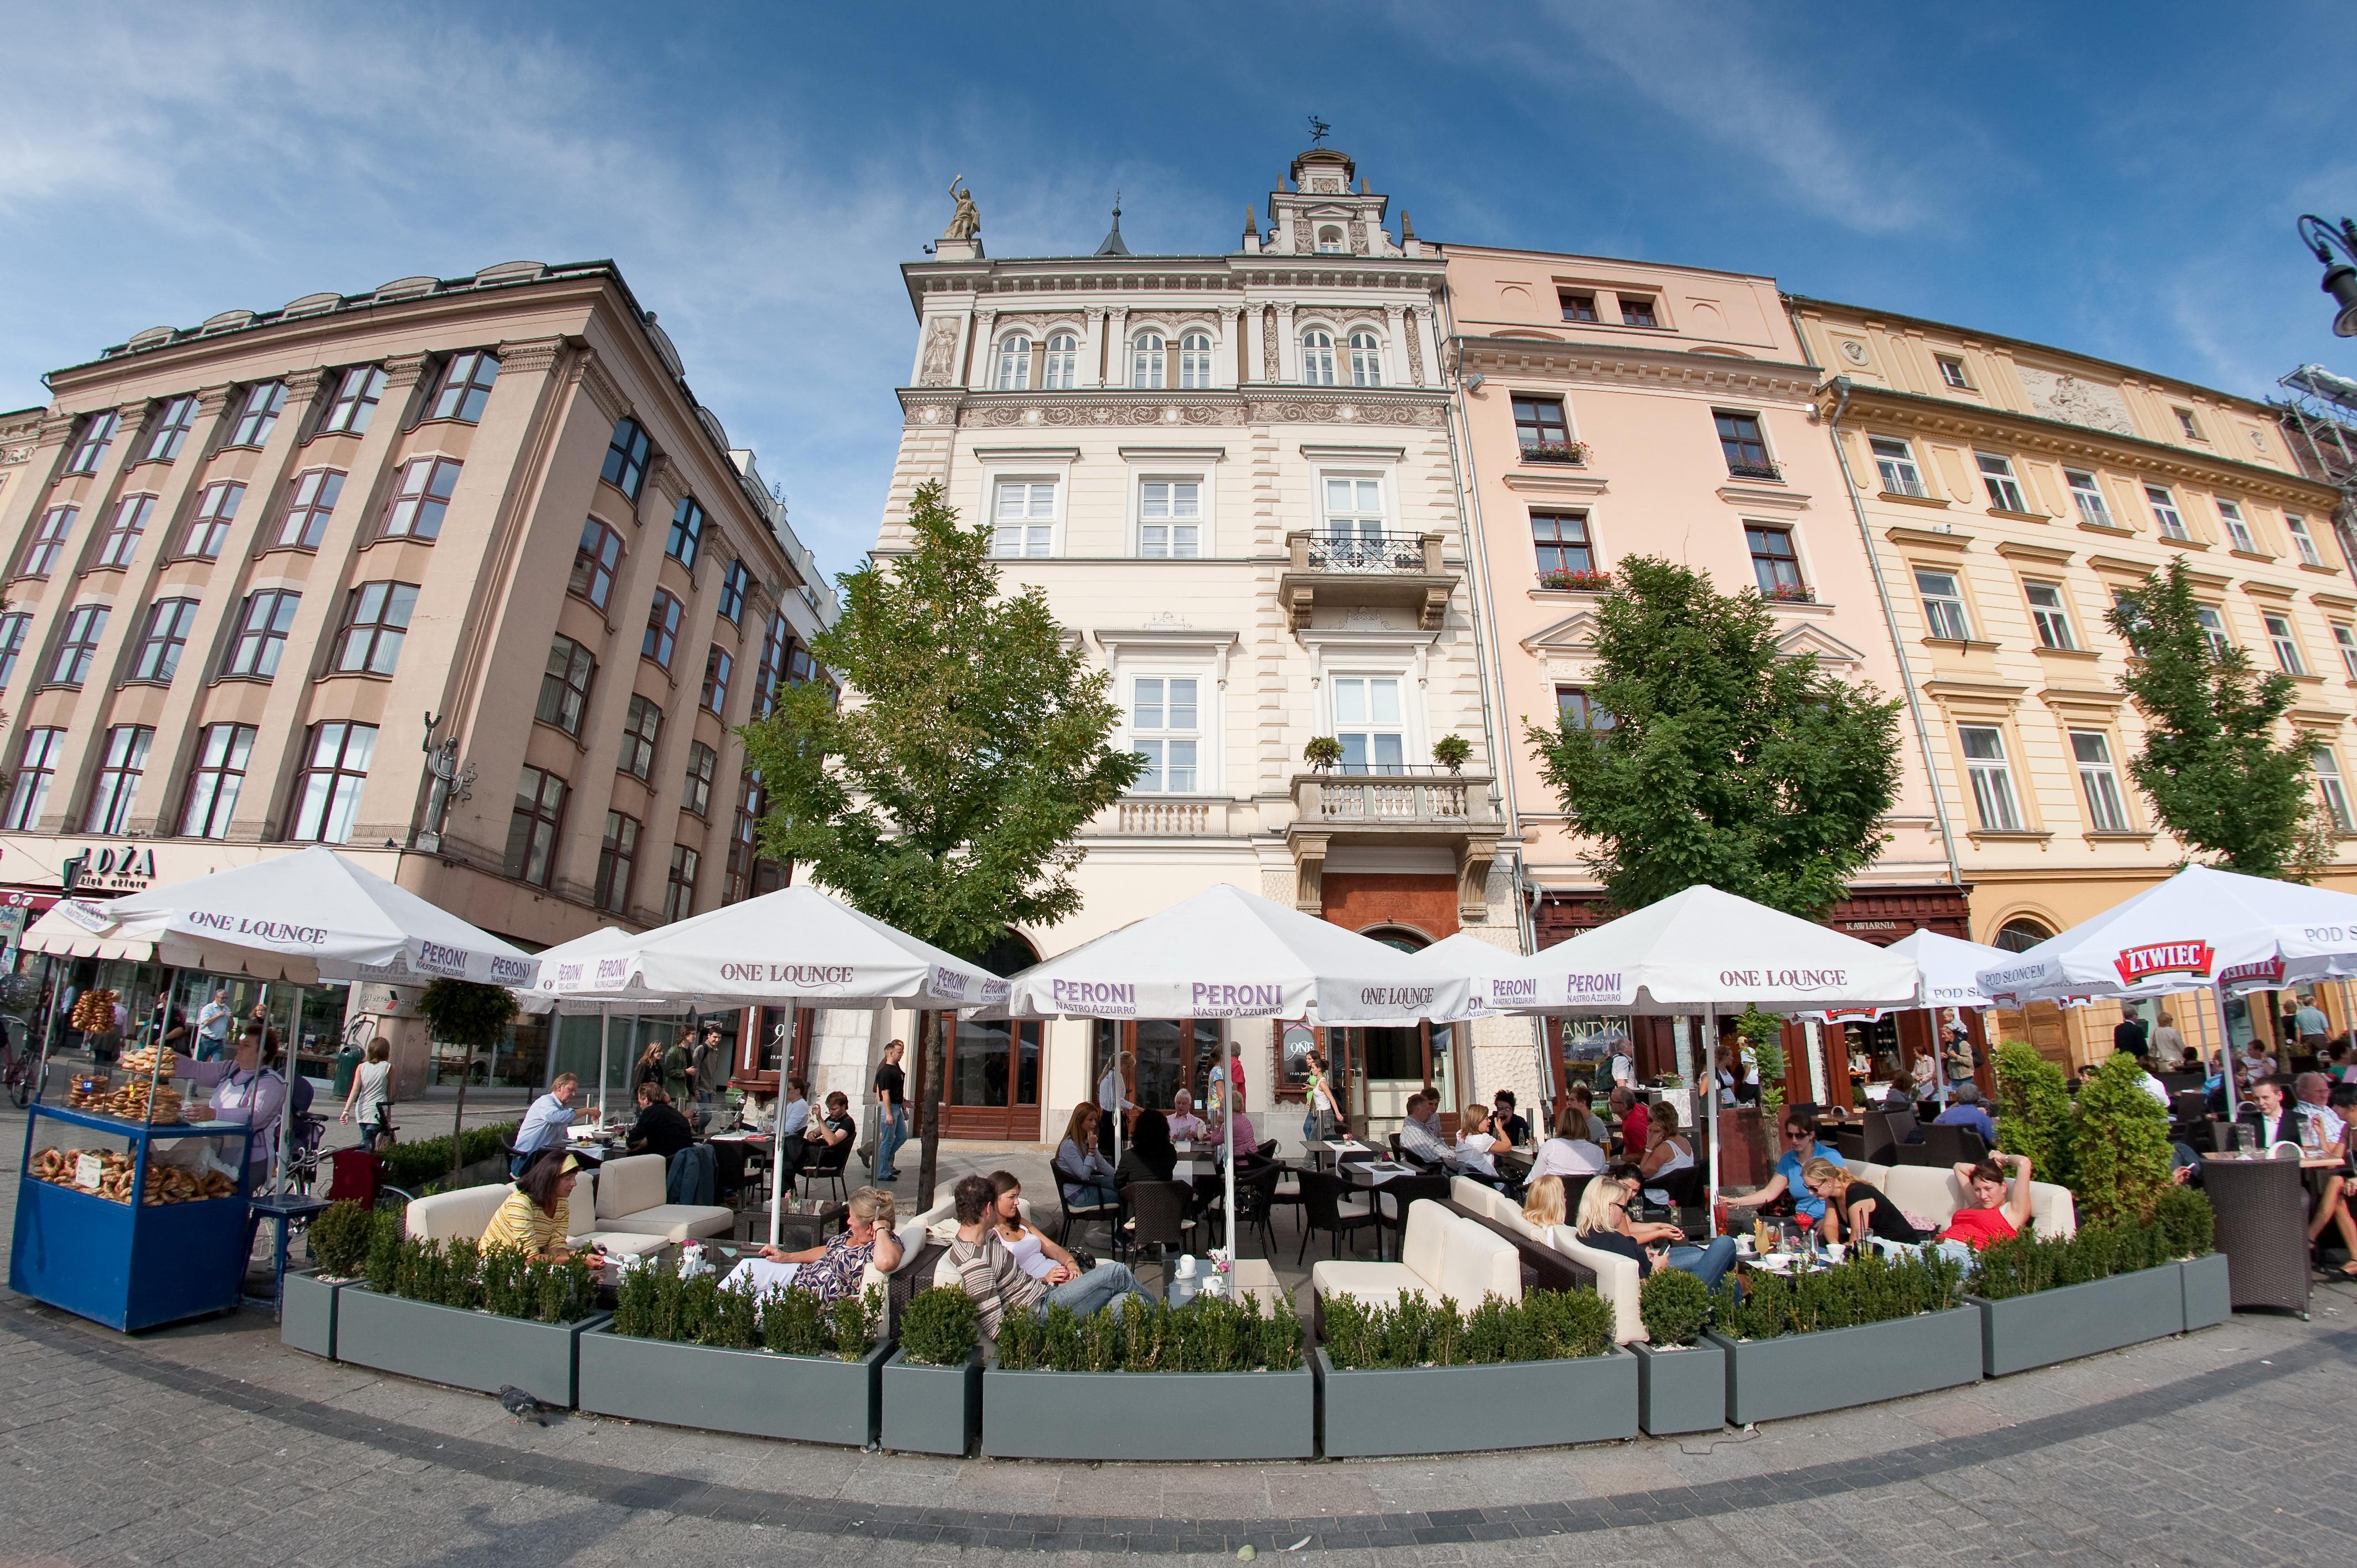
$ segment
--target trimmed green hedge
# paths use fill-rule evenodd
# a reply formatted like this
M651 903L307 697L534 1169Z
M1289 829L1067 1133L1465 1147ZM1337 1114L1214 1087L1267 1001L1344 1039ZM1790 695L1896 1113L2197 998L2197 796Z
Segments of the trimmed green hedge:
M1346 1294L1324 1298L1325 1351L1337 1370L1484 1365L1587 1358L1608 1354L1614 1345L1613 1308L1591 1289L1565 1292L1534 1290L1513 1304L1490 1294L1469 1314L1446 1296L1436 1304L1417 1295L1404 1295L1394 1307L1370 1306Z
M2152 1225L2087 1226L2070 1237L2041 1239L2028 1230L2017 1237L1993 1243L1977 1254L1969 1289L1985 1299L2000 1300L2155 1268L2211 1251L2212 1217L2207 1197L2188 1188L2173 1187L2161 1199Z
M902 1315L899 1338L901 1354L911 1362L941 1367L964 1366L981 1339L977 1306L960 1286L932 1286L916 1294Z
M1303 1333L1298 1317L1287 1309L1264 1314L1256 1298L1235 1300L1200 1296L1179 1307L1134 1297L1083 1318L1060 1304L1050 1305L1044 1319L1026 1311L1010 1313L1003 1319L996 1345L996 1363L1004 1370L1214 1372L1295 1369L1302 1363Z
M1694 1345L1711 1320L1712 1294L1698 1276L1679 1269L1657 1266L1640 1286L1640 1315L1651 1344L1659 1347Z
M1868 1251L1855 1253L1835 1267L1800 1268L1789 1275L1754 1269L1744 1277L1749 1290L1738 1292L1732 1278L1724 1283L1713 1301L1714 1327L1730 1338L1757 1340L1893 1320L1946 1309L1960 1304L1964 1271L1963 1263L1935 1252L1890 1260Z
M447 1306L547 1323L572 1323L588 1316L595 1307L595 1275L578 1256L558 1264L533 1258L516 1248L479 1248L476 1242L460 1238L440 1242L402 1237L395 1216L379 1214L366 1261L368 1286L381 1293Z
M447 1181L453 1165L451 1138L445 1135L393 1145L385 1155L388 1184L420 1197L436 1182ZM501 1155L521 1126L516 1121L465 1130L459 1164L468 1165Z
M758 1294L750 1289L721 1286L721 1274L713 1269L683 1280L675 1260L622 1267L612 1331L623 1336L743 1350L764 1350L783 1355L856 1359L869 1353L881 1337L885 1316L884 1292L871 1285L864 1294L822 1305L813 1293L783 1286Z

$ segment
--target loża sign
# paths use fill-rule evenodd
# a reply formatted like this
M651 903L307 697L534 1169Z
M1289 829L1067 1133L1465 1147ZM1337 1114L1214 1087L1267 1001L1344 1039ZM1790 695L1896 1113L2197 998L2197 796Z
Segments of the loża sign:
M59 886L80 892L134 892L145 890L156 879L156 870L153 847L128 842L116 844L87 843L75 848L63 859L56 875Z

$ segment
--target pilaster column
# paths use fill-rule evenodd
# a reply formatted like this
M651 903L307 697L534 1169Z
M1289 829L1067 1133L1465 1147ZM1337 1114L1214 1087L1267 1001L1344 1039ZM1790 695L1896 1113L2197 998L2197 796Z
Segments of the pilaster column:
M974 359L970 368L968 386L970 390L987 390L994 384L996 351L995 339L996 310L976 309L974 324Z
M1300 356L1295 326L1296 305L1288 302L1277 305L1277 329L1279 339L1280 378L1285 384L1297 384L1301 378Z
M1086 324L1081 349L1081 356L1076 384L1079 388L1093 388L1102 385L1100 367L1104 359L1104 335L1106 309L1092 306L1085 310Z
M1393 303L1384 306L1386 318L1392 369L1385 379L1394 384L1414 384L1409 370L1410 362L1405 306Z
M1105 386L1117 388L1128 386L1130 371L1125 328L1127 311L1125 306L1108 308L1106 324L1107 346Z
M1213 387L1220 389L1232 389L1237 385L1238 334L1241 306L1224 306L1219 308L1220 329L1214 357Z

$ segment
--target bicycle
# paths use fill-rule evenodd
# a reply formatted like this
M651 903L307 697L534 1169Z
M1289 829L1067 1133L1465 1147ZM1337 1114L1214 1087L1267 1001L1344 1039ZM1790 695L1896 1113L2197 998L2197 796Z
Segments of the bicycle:
M327 1123L317 1116L306 1113L294 1117L284 1165L286 1188L290 1191L300 1191L307 1196L319 1176L321 1165L320 1149Z
M10 1102L17 1109L26 1109L38 1092L38 1052L32 1047L29 1027L14 1015L0 1015L0 1082L5 1082Z

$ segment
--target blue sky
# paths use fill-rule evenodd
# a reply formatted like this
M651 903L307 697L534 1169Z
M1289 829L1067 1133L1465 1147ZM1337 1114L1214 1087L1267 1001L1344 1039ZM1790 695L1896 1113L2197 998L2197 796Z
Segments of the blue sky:
M680 346L697 393L786 489L796 525L831 572L848 568L871 538L888 474L913 330L897 269L944 224L950 176L968 177L994 255L1092 250L1117 188L1133 250L1207 252L1233 247L1247 202L1262 205L1317 113L1426 238L1671 261L1773 274L1788 288L2046 340L2255 396L2307 360L2357 375L2291 227L2299 211L2357 212L2357 154L2349 149L2357 12L2346 4L1916 7L1538 4L1516 5L891 6L15 6L0 140L0 408L45 402L39 376L149 326L510 260L613 257Z

